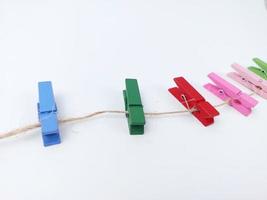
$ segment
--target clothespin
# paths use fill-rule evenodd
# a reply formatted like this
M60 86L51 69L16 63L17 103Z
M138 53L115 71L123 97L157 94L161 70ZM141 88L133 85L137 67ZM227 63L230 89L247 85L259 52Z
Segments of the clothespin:
M209 83L204 86L205 88L218 97L222 100L226 102L242 114L246 116L247 116L251 113L252 109L252 108L256 106L258 102L255 99L248 95L244 93L239 89L222 78L216 74L215 73L211 73L207 76L216 84L214 85Z
M39 121L41 124L42 135L43 141L44 146L48 146L57 144L61 143L59 132L57 114L57 107L55 101L52 87L52 83L50 81L48 82L40 82L38 83L39 95L39 103L37 104L38 108L38 111Z
M267 80L265 80L259 76L256 75L246 68L236 63L235 63L231 65L232 67L236 72L234 72L228 73L228 76L254 92L260 96L266 99L267 99Z
M199 94L197 90L190 85L183 77L178 77L173 79L178 87L174 87L169 89L169 92L190 112L205 126L206 126L210 125L214 123L214 117L218 116L219 112L208 102Z
M137 80L135 79L126 79L125 81L126 85L126 89L124 90L123 91L124 100L125 104L125 111L127 111L127 112L126 116L128 121L129 131L131 135L140 135L144 134L145 117L142 103Z
M266 63L258 58L254 58L253 61L261 68L255 67L253 66L248 68L248 69L256 74L265 80L267 80L267 63Z

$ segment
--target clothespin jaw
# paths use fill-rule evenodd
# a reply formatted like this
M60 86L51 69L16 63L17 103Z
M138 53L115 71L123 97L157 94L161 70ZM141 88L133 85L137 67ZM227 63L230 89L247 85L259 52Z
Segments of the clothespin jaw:
M265 80L267 80L267 63L263 61L258 58L254 58L253 60L260 68L252 66L250 67L248 67L248 69L256 74Z
M44 146L48 146L57 144L61 143L59 132L57 114L57 107L55 101L52 87L52 83L49 81L45 82L40 82L38 83L39 95L39 103L37 104L39 121L41 125L42 134L43 142Z
M263 98L267 99L267 80L265 80L259 76L248 69L236 63L234 63L230 66L235 70L235 72L231 72L227 74L230 78L236 81L254 92Z
M211 73L207 76L216 84L207 83L209 84L204 85L205 88L219 98L227 103L238 111L245 116L247 116L252 112L252 108L256 106L258 102L255 99L248 95L244 93L239 89L222 78L216 74L215 73Z
M126 116L128 121L129 131L131 135L140 135L144 134L145 116L141 99L140 91L139 90L138 83L136 79L126 79L125 81L126 85L126 89L124 91L123 89L123 94L125 105L125 111L127 111L127 112Z
M219 112L208 102L199 94L197 90L190 85L183 77L178 77L173 79L178 87L174 87L169 89L168 91L188 110L192 113L192 115L196 117L204 126L208 126L214 123L214 117L218 116Z

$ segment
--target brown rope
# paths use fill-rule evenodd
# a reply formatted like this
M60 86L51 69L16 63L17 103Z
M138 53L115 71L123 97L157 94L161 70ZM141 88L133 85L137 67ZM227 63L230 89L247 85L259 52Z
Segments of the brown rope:
M59 122L61 124L80 121L88 119L99 115L108 114L125 114L129 113L127 111L113 110L102 110L104 111L99 111L84 115L85 116L73 117L64 119L60 119ZM38 128L41 127L41 123L36 123L22 127L6 132L0 134L0 139L2 139L21 134ZM158 112L145 112L145 115L152 116L171 115L179 114L184 113L191 113L197 111L194 107L190 109L189 104L189 102L194 100L195 99L187 100L184 94L182 97L184 99L187 109L187 110L176 111ZM230 100L227 100L222 103L214 106L215 107L221 107L226 105L229 104ZM254 95L256 93L251 93L250 96Z

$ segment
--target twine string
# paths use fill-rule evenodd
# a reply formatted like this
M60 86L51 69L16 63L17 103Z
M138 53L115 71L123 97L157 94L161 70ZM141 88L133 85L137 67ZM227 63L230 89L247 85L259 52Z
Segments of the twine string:
M80 121L84 120L97 116L105 114L128 114L128 112L127 111L117 110L105 110L101 111L98 111L88 114L76 117L72 117L64 119L60 119L59 122L60 124L71 123ZM186 106L186 110L175 111L157 112L145 112L144 114L148 116L153 116L170 115L174 115L184 113L191 113L196 111L198 110L194 107L190 108L189 103L190 101L194 101L194 99L187 100L187 99L184 94L182 97ZM14 129L13 130L2 133L0 133L0 139L2 139L17 135L31 131L41 127L41 124L38 122L26 126ZM216 108L224 106L230 103L230 98L222 103L214 106ZM248 96L252 96L256 93L252 93Z
M181 96L184 101L185 105L186 103L186 107L188 111L188 112L192 113L193 112L198 110L196 109L194 105L192 108L190 108L189 103L185 95L183 93ZM192 99L189 101L193 101L196 99Z

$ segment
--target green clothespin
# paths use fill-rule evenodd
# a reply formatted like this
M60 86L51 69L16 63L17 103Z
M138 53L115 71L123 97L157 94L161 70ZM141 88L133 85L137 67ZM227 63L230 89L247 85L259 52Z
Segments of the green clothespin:
M139 90L138 84L136 79L126 79L125 81L126 85L126 89L124 90L123 91L124 100L125 104L125 109L128 113L126 115L128 122L129 130L131 135L140 135L144 134L145 117L143 107Z
M253 67L253 66L248 68L248 69L256 74L262 78L266 80L267 80L267 63L266 63L258 58L254 58L253 61L261 68Z

